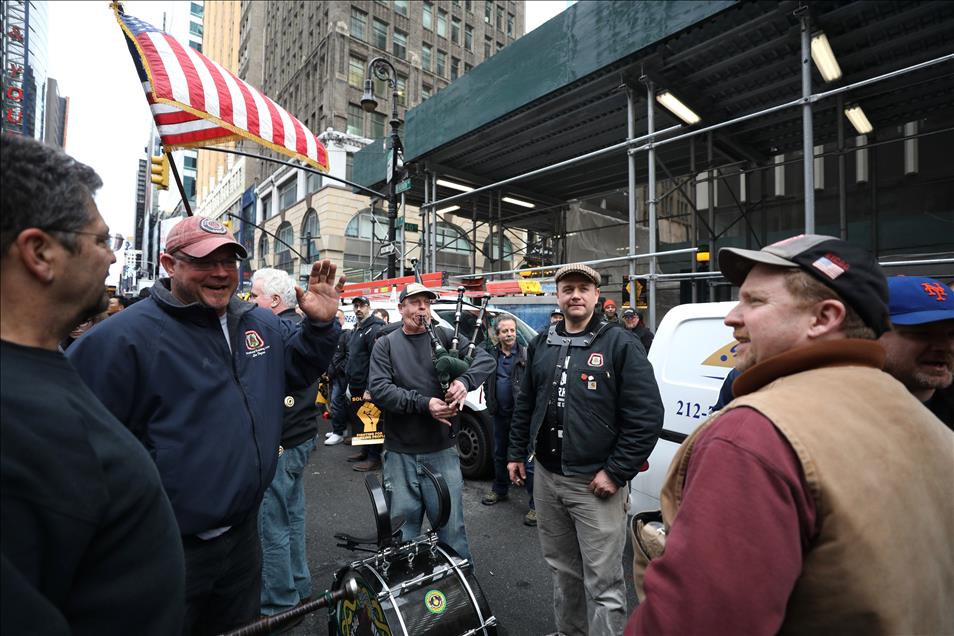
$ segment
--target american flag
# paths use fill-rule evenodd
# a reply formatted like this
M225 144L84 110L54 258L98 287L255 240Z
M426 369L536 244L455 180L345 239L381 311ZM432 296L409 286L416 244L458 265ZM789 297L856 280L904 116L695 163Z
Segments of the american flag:
M305 125L263 94L215 62L149 24L124 13L120 4L115 1L112 6L121 28L151 109L164 149L213 145L245 138L262 144L278 152L300 160L324 172L328 172L328 156L326 148Z

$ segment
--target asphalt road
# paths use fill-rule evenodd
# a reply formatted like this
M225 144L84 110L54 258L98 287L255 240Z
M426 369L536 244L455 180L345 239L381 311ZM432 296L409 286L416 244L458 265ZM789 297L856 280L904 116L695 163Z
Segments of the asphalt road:
M549 571L540 553L536 529L522 524L527 509L526 492L511 490L510 499L493 506L482 505L479 500L490 488L490 480L465 481L464 499L466 525L480 585L498 622L500 634L533 636L547 634L555 630L552 609L552 586ZM334 573L352 561L366 556L336 546L335 533L344 532L359 536L374 535L373 508L364 483L365 474L354 471L344 459L355 450L345 445L327 447L320 443L311 459L305 482L307 509L307 549L315 594L332 587ZM305 620L289 633L303 636L327 633L327 611L321 610L306 616ZM632 557L628 545L623 558L631 609L635 605L631 574ZM327 421L322 421L320 440L329 428Z

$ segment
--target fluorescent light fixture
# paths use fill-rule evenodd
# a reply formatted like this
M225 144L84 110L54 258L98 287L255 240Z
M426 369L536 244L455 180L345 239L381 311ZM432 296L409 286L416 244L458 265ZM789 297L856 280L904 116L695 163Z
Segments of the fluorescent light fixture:
M811 43L811 56L820 74L825 82L831 82L841 78L842 72L831 48L826 35L822 32L817 32L812 36Z
M457 205L453 205L436 211L437 214L441 214L448 213L458 210L461 207Z
M464 192L469 192L474 190L474 188L453 182L441 179L436 180L437 185L453 189Z
M688 125L692 125L698 123L701 119L698 115L679 100L668 90L660 92L656 96L656 100L668 110Z
M845 107L844 113L855 129L860 135L867 135L873 131L873 127L860 106L855 104Z
M510 197L503 197L501 201L505 202L523 207L530 208L534 208L535 204L529 202L514 198Z

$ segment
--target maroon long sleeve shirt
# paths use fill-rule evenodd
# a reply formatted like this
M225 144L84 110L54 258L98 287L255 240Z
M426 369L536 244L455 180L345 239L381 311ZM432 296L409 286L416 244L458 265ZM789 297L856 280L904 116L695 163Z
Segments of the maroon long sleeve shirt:
M736 635L743 634L777 634L783 621L787 603L802 568L803 556L816 532L816 510L802 473L801 466L790 444L766 418L752 408L742 407L730 411L699 435L693 450L685 482L684 499L668 536L664 555L652 562L645 576L646 599L630 617L624 634Z

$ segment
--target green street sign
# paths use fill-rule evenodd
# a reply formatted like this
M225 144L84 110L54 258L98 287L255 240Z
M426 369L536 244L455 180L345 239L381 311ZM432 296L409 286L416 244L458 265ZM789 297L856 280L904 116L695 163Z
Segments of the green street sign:
M398 194L408 191L412 188L412 182L410 177L399 182L395 187L395 193Z
M405 231L408 232L418 232L419 229L417 224L410 223L406 223L405 226Z

